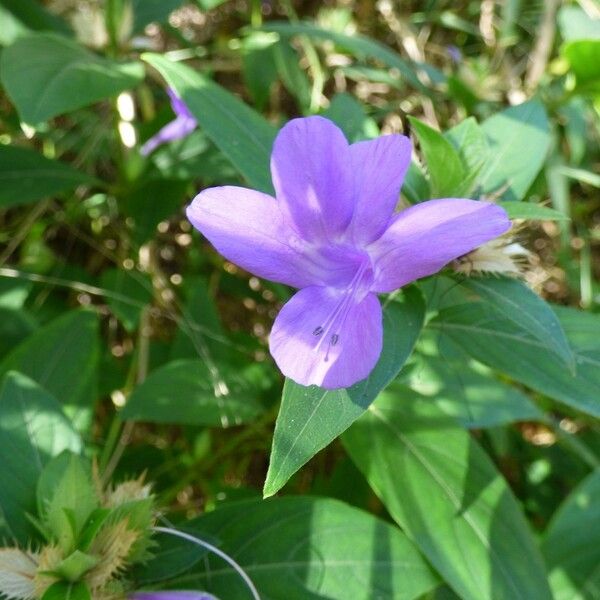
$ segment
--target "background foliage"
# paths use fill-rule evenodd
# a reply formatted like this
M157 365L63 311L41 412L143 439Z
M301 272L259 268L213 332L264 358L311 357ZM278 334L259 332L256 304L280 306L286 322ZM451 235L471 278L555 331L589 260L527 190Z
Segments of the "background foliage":
M596 1L406 2L343 0L324 2L183 0L0 0L0 449L0 532L8 545L36 545L41 535L26 514L36 512L36 486L46 464L66 450L95 459L104 478L119 481L145 471L167 518L232 555L252 577L263 598L422 598L591 599L600 597L600 494L598 417L600 413L600 206L599 202L600 8ZM266 340L272 319L291 290L251 276L219 257L184 218L183 208L200 188L233 182L270 192L269 154L278 127L291 117L317 113L334 120L352 142L391 132L409 133L418 148L402 192L410 204L440 196L482 197L503 202L511 217L524 223L516 238L532 252L523 280L445 273L417 283L386 300L384 354L369 378L346 390L327 391L282 381L268 354ZM153 561L129 574L134 586L206 589L226 599L250 597L239 577L221 560L159 536ZM199 122L196 132L143 158L139 145L172 118L165 86L175 88Z

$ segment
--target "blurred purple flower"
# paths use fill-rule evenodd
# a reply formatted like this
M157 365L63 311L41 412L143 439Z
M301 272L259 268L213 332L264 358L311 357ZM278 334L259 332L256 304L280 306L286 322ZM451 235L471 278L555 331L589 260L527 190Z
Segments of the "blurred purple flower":
M391 292L419 278L431 275L452 261L511 228L505 209L487 202L453 198L427 201L394 213L403 179L411 159L411 142L403 135L390 135L349 145L341 131L331 122L318 116L291 120L276 137L271 158L271 172L277 199L258 191L230 186L211 188L198 194L186 211L191 223L228 259L256 275L300 289L279 312L270 335L270 351L284 375L303 385L315 384L330 389L349 386L365 378L375 366L382 350L382 310L376 293Z
M455 64L459 64L462 60L462 53L460 49L456 46L454 45L449 45L445 47L448 54L451 59Z
M181 98L178 97L173 89L167 87L167 92L170 98L172 108L176 116L176 118L165 126L156 134L147 141L140 149L141 154L145 156L149 154L161 144L183 138L190 134L197 127L197 121Z
M159 592L137 592L130 596L130 600L218 600L215 596L204 592L186 591L163 591Z

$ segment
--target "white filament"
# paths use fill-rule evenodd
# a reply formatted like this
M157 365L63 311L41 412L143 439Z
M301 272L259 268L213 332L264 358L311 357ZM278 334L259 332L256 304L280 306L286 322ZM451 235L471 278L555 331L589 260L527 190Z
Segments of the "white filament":
M154 531L172 535L186 540L205 548L218 556L228 563L241 577L253 595L254 600L260 600L260 597L253 583L249 577L237 562L236 562L228 555L208 542L186 533L175 529L157 526L153 528Z

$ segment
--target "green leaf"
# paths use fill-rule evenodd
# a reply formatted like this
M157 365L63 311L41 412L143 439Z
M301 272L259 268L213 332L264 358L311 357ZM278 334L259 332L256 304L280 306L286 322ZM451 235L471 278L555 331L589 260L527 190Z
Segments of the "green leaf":
M2 5L28 29L33 30L46 31L52 31L66 35L70 35L72 33L67 23L62 19L48 10L37 0L0 0L0 5Z
M581 93L590 92L597 94L600 90L600 19L591 17L587 12L577 6L562 6L558 14L558 22L565 42L561 48L561 55L568 60L576 79L576 90Z
M414 288L405 288L402 302L390 302L384 310L384 336L382 353L376 366L368 378L347 389L325 390L316 386L304 387L288 379L284 386L281 405L275 428L268 472L263 491L265 497L271 496L281 489L293 474L317 453L343 432L364 412L379 393L398 373L410 355L423 324L425 307L420 293Z
M500 204L506 211L510 219L540 220L553 221L566 221L570 220L569 216L557 210L534 203L513 201L503 201Z
M271 149L276 131L263 117L230 93L204 75L184 65L172 62L163 56L156 54L145 54L141 57L159 72L184 101L196 118L202 128L215 144L254 188L267 192L272 192L269 164Z
M2 357L12 350L15 346L21 342L37 328L36 322L27 312L16 309L7 308L0 305L0 357Z
M92 600L91 594L87 586L84 582L73 583L61 582L56 582L48 588L41 598L41 600Z
M258 415L262 409L257 397L257 390L244 378L244 374L227 369L221 364L217 370L216 364L209 367L203 360L178 360L169 363L156 370L140 385L136 387L121 414L121 419L165 423L175 423L226 427L250 421Z
M135 33L142 32L147 25L153 22L157 22L162 23L168 20L169 15L175 10L180 7L184 0L131 0L134 15L133 32Z
M100 57L92 53L79 44L64 37L47 33L37 33L18 38L16 42L4 50L0 59L0 74L3 86L16 107L22 120L33 125L115 95L138 84L144 76L143 66L137 62L120 64Z
M483 193L500 196L503 200L519 201L523 199L543 165L550 145L550 129L547 115L543 105L536 99L517 106L511 107L487 119L481 126L488 140L490 151L490 158L480 171L479 180Z
M38 329L28 337L0 362L0 377L10 370L18 370L30 377L50 392L62 405L75 426L80 429L88 426L96 396L97 369L99 356L98 337L98 320L95 313L84 310L68 312L47 325Z
M592 93L594 96L600 92L600 40L577 40L564 45L561 49L561 53L569 62L576 79L576 90L580 93Z
M68 555L76 549L75 545L89 518L98 506L98 501L88 465L82 458L69 452L65 452L50 462L43 471L38 482L37 496L38 510L40 519L60 547L63 555Z
M322 114L340 127L348 140L352 143L359 141L376 137L379 133L378 127L375 121L371 118L367 116L365 109L353 96L345 93L338 93L333 97L329 106Z
M307 75L301 67L298 54L291 45L288 40L281 39L273 48L275 62L279 76L286 90L295 97L302 112L304 113L309 112L311 99L311 86Z
M551 599L542 561L524 517L508 486L484 452L470 436L427 398L401 398L382 395L358 421L342 437L344 445L394 519L407 533L452 588L463 600L508 599Z
M143 308L152 302L153 294L152 283L150 277L143 273L114 268L105 270L100 277L100 284L102 288L109 290L111 294L106 296L107 303L112 312L121 322L127 331L132 332L137 328Z
M594 187L600 188L600 175L587 170L575 168L567 167L558 167L559 172L566 176L570 178Z
M543 421L545 417L542 411L531 402L528 396L516 388L496 379L492 374L476 370L465 361L454 360L450 357L419 356L415 366L410 372L409 381L412 388L431 399L443 412L457 420L465 428L480 428L493 427L518 421ZM392 396L401 401L411 394L402 386L393 384L382 393Z
M311 497L284 497L267 501L255 500L226 505L189 523L189 527L202 539L207 533L221 540L220 549L235 558L255 584L262 598L284 598L288 600L372 600L376 598L409 600L417 598L438 584L436 577L408 539L399 529L371 515L336 500ZM235 571L216 557L208 555L208 566L170 581L170 586L205 589L227 600L245 600L248 596L248 590Z
M243 39L241 51L242 55L242 70L243 78L257 108L262 111L269 101L271 89L277 78L278 74L274 51L274 46L278 41L277 36L266 32L256 31L250 32L247 37Z
M483 130L473 117L469 117L444 133L445 138L451 143L458 152L463 164L467 167L469 174L468 180L475 183L484 164L489 160L490 156L488 141Z
M600 416L600 317L579 311L555 308L575 356L576 368L575 374L558 358L552 348L521 329L511 320L503 316L486 304L474 302L445 309L428 325L441 336L440 345L447 339L454 343L468 355L530 387L575 409L596 416Z
M0 209L29 203L70 190L82 184L93 184L96 180L62 162L51 160L36 152L25 148L4 145L0 145Z
M475 294L493 308L535 338L553 352L573 371L575 367L573 352L558 318L549 305L522 282L516 279L497 277L492 278L468 278L461 281L461 286Z
M467 172L458 153L450 142L439 132L413 117L409 117L411 127L417 135L424 158L427 165L431 187L431 193L434 198L460 196L464 189Z
M140 586L147 586L162 581L172 579L182 573L187 572L207 554L207 550L201 546L193 545L188 541L168 534L160 533L151 538L158 546L152 549L152 557L143 564L136 566L131 574L135 582ZM218 541L210 539L204 533L202 539L218 546ZM179 530L187 531L186 526Z
M600 471L595 471L588 476L567 498L555 514L544 536L542 548L550 574L550 584L553 591L555 600L597 600L600 587L600 546L597 542L600 528Z
M230 345L221 325L219 314L214 300L209 293L208 283L204 278L188 276L185 281L185 286L188 291L188 298L182 316L182 320L171 349L171 360L187 358L212 358L218 362L223 361L227 362L230 354Z
M2 449L0 499L0 508L7 522L11 533L21 545L26 546L35 532L25 514L36 514L36 485L42 470L48 461L65 450L80 452L82 448L82 441L64 414L58 402L48 393L31 380L20 373L10 372L5 376L3 385L0 391L0 445Z
M316 40L330 41L340 48L346 50L360 60L373 59L392 69L397 69L405 80L416 89L428 95L432 92L419 80L418 73L423 71L423 65L418 65L405 60L387 46L367 37L357 34L349 35L321 28L311 23L294 23L271 21L260 28L264 31L274 31L285 37L303 35Z

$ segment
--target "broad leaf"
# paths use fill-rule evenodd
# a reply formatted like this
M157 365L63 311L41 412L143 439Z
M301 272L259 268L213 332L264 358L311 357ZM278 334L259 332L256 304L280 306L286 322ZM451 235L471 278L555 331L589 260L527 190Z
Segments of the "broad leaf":
M271 496L281 489L293 474L318 452L325 447L345 430L364 412L379 393L398 373L411 353L422 326L424 318L424 303L420 294L415 288L406 288L402 302L390 302L384 311L384 335L383 348L380 359L368 378L347 389L325 390L316 386L304 387L288 379L285 383L274 434L269 466L263 492L265 497Z
M89 424L96 395L97 369L99 356L98 337L98 318L93 312L81 310L68 312L47 325L36 330L0 362L0 376L10 370L17 370L32 378L51 393L63 406L67 414L78 428L85 428Z
M54 117L115 95L134 86L142 80L144 74L142 66L139 62L121 64L100 57L92 53L79 44L64 37L47 33L37 33L18 38L16 42L3 51L0 61L0 76L7 93L16 106L22 120L34 125Z
M403 398L384 395L343 436L344 445L392 516L408 534L456 593L465 600L505 599L514 600L547 599L551 597L542 561L524 517L508 486L484 452L466 432L426 398Z
M572 370L575 366L573 352L558 318L549 305L523 283L517 279L505 278L468 278L460 282L462 286L476 295L526 332L530 334L552 351Z
M540 341L486 304L474 302L441 310L438 317L428 325L439 334L439 344L449 339L460 347L464 352L487 365L504 373L526 385L568 405L577 410L600 417L600 320L598 316L571 309L556 310L575 356L576 370L575 374L557 357L549 344Z
M0 208L10 207L33 202L42 198L52 196L62 192L68 191L82 184L94 184L94 179L64 163L49 159L38 153L29 149L12 146L0 145Z
M413 545L400 530L369 514L332 499L308 497L286 497L267 501L253 500L224 506L189 523L200 539L208 534L221 540L220 549L235 558L252 580L262 598L284 598L288 600L371 600L377 598L393 598L397 600L408 600L419 597L437 584L437 579ZM171 581L168 587L205 589L227 600L244 600L249 597L247 589L237 573L220 559L209 555L208 566Z
M491 373L482 373L481 369L476 370L465 361L445 356L438 357L426 356L419 356L415 366L410 372L408 379L412 388L428 397L445 413L454 418L466 428L479 428L492 427L518 421L536 420L543 421L545 417L542 411L535 406L526 394L494 377ZM411 394L402 385L392 384L383 394L390 395L401 401Z
M64 414L57 400L27 377L17 372L10 372L5 377L0 393L0 445L2 449L0 497L0 507L12 534L23 546L27 545L31 537L35 535L35 530L25 514L36 514L36 484L45 464L53 457L68 449L74 452L81 451L82 441Z
M271 148L276 131L263 117L230 93L204 75L184 65L172 62L158 54L143 54L144 60L157 69L171 87L175 89L194 115L205 132L242 175L247 179L251 186L266 192L272 191L269 167Z
M440 133L417 119L409 117L410 122L419 140L421 150L424 156L430 180L432 197L436 198L461 196L465 191L465 184L468 173L457 151L449 141Z
M204 360L179 360L168 363L155 371L140 385L136 387L121 414L121 419L166 423L175 423L226 427L240 424L251 420L261 412L261 406L257 398L258 390L240 373L232 372L231 368L223 369L224 365L207 364Z
M171 579L182 573L187 572L202 559L206 556L207 550L200 546L192 545L189 541L167 534L159 533L151 538L157 546L152 548L152 557L140 565L136 565L130 574L137 584L146 586L161 581ZM202 536L204 540L214 545L216 540L208 540L206 536Z
M550 573L550 583L556 600L596 600L600 589L600 546L598 542L598 531L600 531L600 470L591 474L570 494L554 516L545 534L542 548Z
M482 127L490 146L490 158L483 167L479 176L479 182L485 194L500 195L503 200L522 200L544 163L550 144L550 133L547 115L541 102L534 100L507 109L492 116L483 123Z

